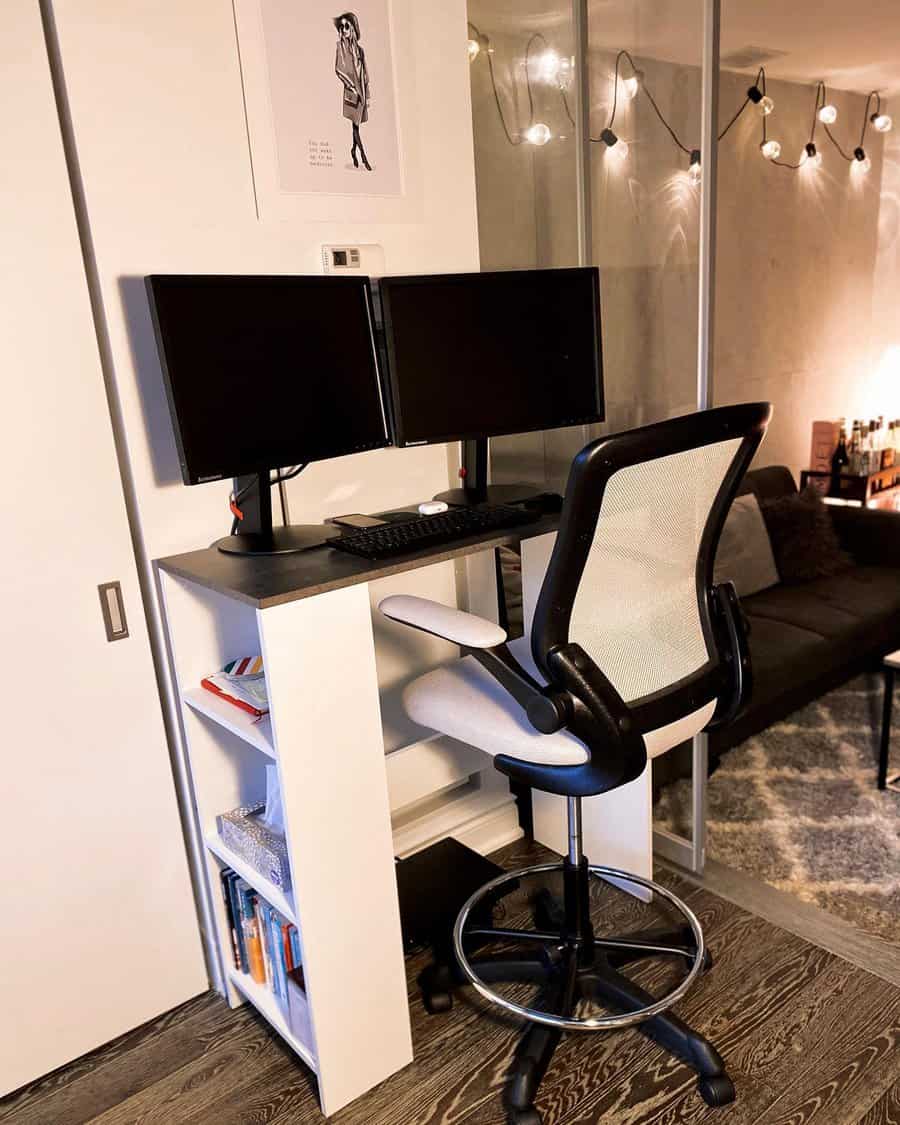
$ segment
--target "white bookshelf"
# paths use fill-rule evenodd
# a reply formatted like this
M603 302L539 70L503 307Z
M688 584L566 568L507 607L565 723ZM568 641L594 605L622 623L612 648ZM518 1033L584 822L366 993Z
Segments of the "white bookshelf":
M172 664L179 694L191 786L204 843L208 900L215 927L218 985L232 1007L249 1002L316 1075L322 1111L329 1116L413 1060L370 604L367 586L362 584L264 608L161 569L159 576ZM284 1010L274 993L234 967L232 937L220 879L222 865L230 867L299 931L310 1034L302 1039L291 1033ZM222 813L265 800L267 766L277 767L290 869L290 890L287 894L228 848L218 835L216 817ZM259 653L263 655L271 714L260 722L199 685L203 677L234 659Z

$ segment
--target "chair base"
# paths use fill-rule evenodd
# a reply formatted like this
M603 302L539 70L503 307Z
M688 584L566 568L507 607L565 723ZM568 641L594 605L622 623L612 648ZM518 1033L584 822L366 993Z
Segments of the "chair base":
M568 862L545 864L506 874L480 888L461 911L454 933L455 958L431 965L418 978L426 1009L433 1014L450 1009L454 987L470 983L489 1001L529 1021L517 1047L508 1078L506 1101L511 1125L540 1125L541 1117L534 1104L538 1089L564 1032L603 1030L632 1025L698 1073L698 1090L708 1106L725 1106L735 1099L735 1089L726 1072L723 1060L711 1043L667 1010L684 994L699 974L712 966L693 912L666 888L627 873ZM647 930L612 938L596 938L587 912L590 875L629 880L654 891L681 911L687 923L676 928ZM562 904L544 892L534 900L535 931L477 925L466 926L467 918L487 893L497 895L498 886L553 869L562 870L566 895ZM620 971L627 964L658 957L678 959L691 967L681 985L661 1000L657 1000ZM492 991L491 984L524 983L539 985L540 1008L525 1008ZM479 955L467 952L473 943L512 942L526 947L524 952ZM589 1019L576 1015L582 1002L599 1003L619 1014Z

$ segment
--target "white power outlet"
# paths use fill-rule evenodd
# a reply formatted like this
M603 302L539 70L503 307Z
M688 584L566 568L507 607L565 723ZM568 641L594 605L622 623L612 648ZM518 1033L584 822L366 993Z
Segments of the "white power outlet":
M385 269L385 259L383 247L377 244L346 244L338 245L332 244L322 246L323 265L325 274L357 274L373 277L383 276Z

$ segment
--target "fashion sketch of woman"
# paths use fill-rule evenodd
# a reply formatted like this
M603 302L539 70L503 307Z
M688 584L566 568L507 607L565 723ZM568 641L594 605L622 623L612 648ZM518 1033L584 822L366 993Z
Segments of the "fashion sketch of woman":
M355 13L348 11L334 18L334 24L338 34L335 67L335 71L343 86L342 116L350 121L352 126L352 137L351 156L354 167L358 168L357 150L365 170L372 171L360 134L360 125L368 120L369 94L369 79L364 50L360 44L360 28L358 19Z

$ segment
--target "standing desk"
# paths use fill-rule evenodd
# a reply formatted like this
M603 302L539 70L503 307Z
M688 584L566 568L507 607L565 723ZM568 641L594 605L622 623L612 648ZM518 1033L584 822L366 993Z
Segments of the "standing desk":
M289 556L239 557L210 548L158 560L156 565L171 660L179 694L192 796L206 846L205 869L217 932L206 936L211 955L218 958L226 997L232 1007L250 1001L316 1075L322 1112L331 1114L412 1060L408 999L403 960L369 584L379 579L448 560L461 560L469 572L469 608L484 615L496 611L494 549L521 546L525 616L528 627L558 526L558 515L546 515L534 523L374 562L324 547ZM273 994L233 967L231 939L218 878L223 866L230 866L300 931L310 1028L302 1037L294 1034ZM649 770L640 779L612 794L584 801L585 850L600 862L650 876L651 858ZM265 764L277 764L292 877L287 892L262 877L224 846L216 832L216 814L260 800L265 792ZM236 656L263 654L269 697L270 715L257 721L200 687L200 679ZM565 851L564 799L534 793L535 837L552 848Z

